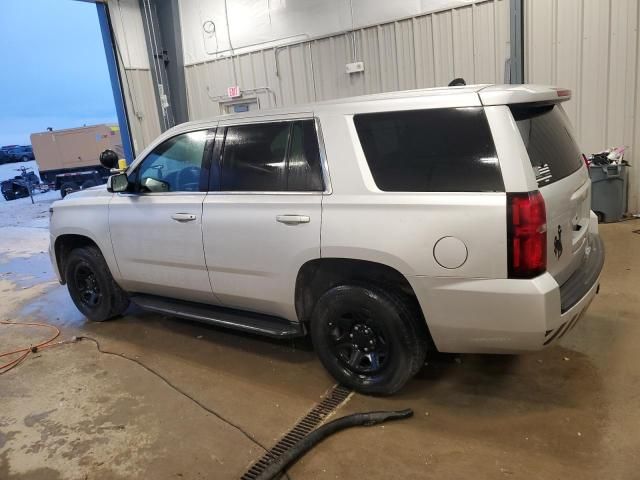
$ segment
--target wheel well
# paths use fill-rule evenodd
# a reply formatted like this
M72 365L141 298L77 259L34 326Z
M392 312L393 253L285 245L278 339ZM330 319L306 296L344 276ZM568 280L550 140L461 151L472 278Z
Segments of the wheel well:
M56 260L62 283L65 284L66 280L64 273L64 267L67 257L71 251L77 248L89 246L93 246L99 248L95 242L89 238L85 236L74 234L67 234L57 237L54 245Z
M383 264L362 260L335 258L325 258L310 261L304 264L299 270L296 281L295 294L295 302L296 312L299 320L305 323L309 321L313 310L317 301L322 294L331 288L344 283L365 283L374 284L385 289L391 290L406 297L409 301L413 302L423 321L421 309L414 291L405 276L395 269ZM424 325L428 334L428 328L423 320Z

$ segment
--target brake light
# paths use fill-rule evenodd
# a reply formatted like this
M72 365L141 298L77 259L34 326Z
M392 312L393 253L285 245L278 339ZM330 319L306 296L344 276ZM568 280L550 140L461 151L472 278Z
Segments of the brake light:
M583 152L582 157L587 168L589 168L589 161L586 155Z
M508 270L509 278L532 278L546 271L547 232L546 219L546 213L544 199L539 191L522 193L507 193L507 204Z
M558 97L571 97L572 93L573 92L569 89L563 88L557 88L555 89Z

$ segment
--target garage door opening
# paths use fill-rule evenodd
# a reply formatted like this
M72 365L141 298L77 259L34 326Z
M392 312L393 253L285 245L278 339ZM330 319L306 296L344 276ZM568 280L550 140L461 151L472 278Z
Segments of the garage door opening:
M119 124L98 12L94 4L83 2L52 2L45 0L10 0L3 3L3 12L0 18L0 41L4 68L0 81L3 102L0 111L0 176L4 201L12 201L33 194L34 201L61 197L60 189L63 185L68 191L83 189L103 183L108 173L99 167L98 154L106 148L114 149L124 155L121 128Z

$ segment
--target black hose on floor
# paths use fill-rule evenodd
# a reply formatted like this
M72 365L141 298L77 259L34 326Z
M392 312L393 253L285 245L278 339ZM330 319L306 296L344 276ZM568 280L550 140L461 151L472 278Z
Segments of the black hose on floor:
M255 480L271 480L277 477L282 471L301 457L317 444L329 436L344 429L356 426L372 426L386 421L402 419L411 417L414 414L412 408L398 411L382 411L363 413L359 413L348 415L332 421L320 427L309 434L301 440L293 447L284 453L271 463L266 468Z

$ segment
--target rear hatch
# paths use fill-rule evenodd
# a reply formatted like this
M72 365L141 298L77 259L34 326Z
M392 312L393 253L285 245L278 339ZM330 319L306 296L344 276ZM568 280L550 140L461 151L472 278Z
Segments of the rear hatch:
M547 218L547 270L561 286L582 263L588 239L590 209L591 185L587 169L581 152L573 136L568 118L560 105L556 103L529 103L508 105L517 124L529 157L538 184L538 188L544 198Z

